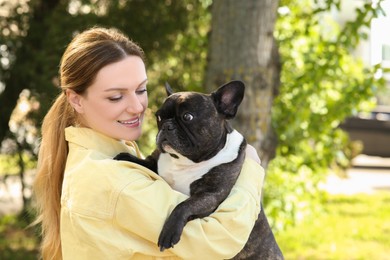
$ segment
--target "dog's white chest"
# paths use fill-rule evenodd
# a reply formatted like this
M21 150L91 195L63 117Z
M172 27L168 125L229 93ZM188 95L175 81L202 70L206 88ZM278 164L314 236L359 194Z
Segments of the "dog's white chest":
M172 188L178 191L188 195L190 194L190 184L200 178L214 167L224 163L230 162L237 158L238 154L239 148L243 140L243 136L235 130L232 133L228 134L225 146L218 154L209 160L196 163L181 155L178 153L179 159L173 158L167 153L161 153L158 162L158 172L161 177L165 179Z

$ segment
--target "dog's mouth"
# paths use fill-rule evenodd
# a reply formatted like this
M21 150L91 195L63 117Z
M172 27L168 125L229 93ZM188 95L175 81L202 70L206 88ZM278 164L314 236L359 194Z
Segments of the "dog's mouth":
M168 152L173 150L172 146L171 146L169 141L165 139L166 140L162 140L160 143L160 147L161 147L163 151Z
M169 142L167 138L163 137L163 138L160 137L157 143L158 143L159 149L164 152L169 153L177 153L171 144L171 142Z
M166 141L161 142L161 146L160 150L161 150L166 153L167 153L172 157L176 159L178 159L180 154L181 153L179 153L174 149L172 147L169 142L165 140Z
M178 134L170 133L165 132L167 131L160 130L157 135L156 143L160 151L171 154L182 155L184 156L183 151L184 153L183 146L183 140L180 141L177 135Z

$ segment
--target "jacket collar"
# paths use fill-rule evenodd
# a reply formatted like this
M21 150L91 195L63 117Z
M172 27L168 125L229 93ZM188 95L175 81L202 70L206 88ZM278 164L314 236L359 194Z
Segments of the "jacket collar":
M119 153L123 152L127 152L135 155L140 156L140 153L136 143L133 141L128 141L126 142L109 137L103 134L89 128L77 127L70 126L65 129L65 138L68 142L85 148L99 151L107 156L112 158Z

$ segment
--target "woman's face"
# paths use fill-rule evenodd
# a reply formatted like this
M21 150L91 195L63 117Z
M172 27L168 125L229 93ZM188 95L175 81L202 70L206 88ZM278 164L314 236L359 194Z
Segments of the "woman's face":
M116 139L127 140L135 140L140 137L144 114L148 104L148 99L146 90L147 82L147 77L144 63L140 57L136 56L129 56L118 62L110 64L104 67L99 71L93 84L89 86L85 94L81 95L72 92L67 96L73 106L80 115L82 124L106 135Z

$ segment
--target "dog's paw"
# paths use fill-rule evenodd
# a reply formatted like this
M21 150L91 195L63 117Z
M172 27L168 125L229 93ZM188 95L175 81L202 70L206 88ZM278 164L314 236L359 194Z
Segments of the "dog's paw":
M158 241L158 245L160 249L161 252L172 247L179 242L185 223L184 223L173 218L168 218L168 219L165 223L159 237Z
M133 160L133 156L131 154L127 153L121 153L117 154L113 159L115 160L126 161L131 161Z

